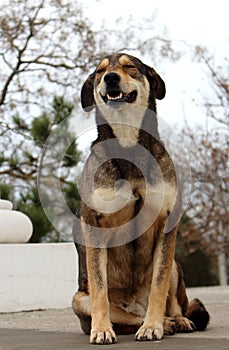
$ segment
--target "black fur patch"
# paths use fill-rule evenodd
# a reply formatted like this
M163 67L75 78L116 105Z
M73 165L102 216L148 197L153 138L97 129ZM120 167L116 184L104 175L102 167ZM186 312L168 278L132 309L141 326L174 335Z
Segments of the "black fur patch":
M197 331L203 331L207 326L209 322L210 318L209 314L206 309L202 302L198 299L193 299L195 300L192 300L189 306L188 310L185 316L193 322L195 326Z

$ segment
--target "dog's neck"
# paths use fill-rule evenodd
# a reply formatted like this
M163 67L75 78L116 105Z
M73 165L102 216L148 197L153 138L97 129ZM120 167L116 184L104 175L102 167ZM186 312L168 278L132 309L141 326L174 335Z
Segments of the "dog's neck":
M96 112L96 120L98 132L98 141L103 141L115 137L119 143L121 147L126 148L130 148L136 146L136 144L140 144L150 151L155 141L160 141L158 130L158 126L157 117L155 111L147 109L142 108L135 111L132 109L131 113L121 113L117 110L112 111L106 119L101 112L97 107Z
M111 127L114 135L117 138L120 145L125 148L129 148L132 147L138 143L139 135L145 112L145 109L141 108L134 108L131 106L133 108L127 108L121 111L114 109L110 114L106 116L106 120Z
M158 125L156 115L152 110L146 110L139 129L138 130L137 139L136 143L130 141L126 144L120 142L114 133L115 132L97 108L96 114L96 118L98 133L98 137L92 144L91 150L97 160L104 162L104 159L108 159L113 161L112 165L118 172L120 178L127 179L131 177L140 178L144 177L140 169L145 169L144 175L149 183L153 183L154 179L150 170L154 165L154 160L159 164L165 153L165 148L159 137L158 130ZM120 125L120 129L125 127L127 133L129 132L125 125ZM110 144L102 141L112 140ZM116 127L116 132L119 132Z

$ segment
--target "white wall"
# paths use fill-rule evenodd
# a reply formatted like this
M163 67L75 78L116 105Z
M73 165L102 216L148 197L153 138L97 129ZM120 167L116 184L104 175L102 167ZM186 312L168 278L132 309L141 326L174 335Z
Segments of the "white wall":
M77 257L75 248L73 243L58 243L56 244L0 244L0 312L12 312L26 310L61 308L70 307L73 296L77 288L77 278L78 274L77 267Z

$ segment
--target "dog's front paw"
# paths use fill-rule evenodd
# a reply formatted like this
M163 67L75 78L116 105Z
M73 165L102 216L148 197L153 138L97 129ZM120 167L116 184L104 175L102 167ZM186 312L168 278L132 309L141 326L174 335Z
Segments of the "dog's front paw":
M148 341L157 340L161 340L163 336L163 325L151 326L147 326L143 324L139 329L136 334L135 336L135 340L140 341Z
M109 329L101 330L91 330L90 339L90 343L93 344L110 344L117 343L117 339L115 333L112 328L107 328Z

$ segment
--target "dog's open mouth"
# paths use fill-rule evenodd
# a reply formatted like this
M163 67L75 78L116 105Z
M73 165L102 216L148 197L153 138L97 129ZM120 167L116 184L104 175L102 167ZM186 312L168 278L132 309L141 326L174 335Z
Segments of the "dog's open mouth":
M116 103L119 102L119 103L123 102L132 103L136 100L137 96L137 91L135 90L127 94L119 90L112 90L108 92L107 92L105 96L102 96L103 99L105 103L110 103L108 102L114 103L112 102Z

